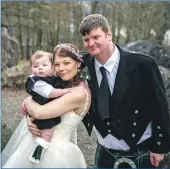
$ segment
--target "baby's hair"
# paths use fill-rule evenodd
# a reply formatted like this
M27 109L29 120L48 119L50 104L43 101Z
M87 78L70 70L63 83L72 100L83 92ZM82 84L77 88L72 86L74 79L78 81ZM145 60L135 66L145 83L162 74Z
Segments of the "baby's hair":
M33 62L38 59L44 56L48 56L50 61L51 61L52 64L53 62L53 57L52 53L46 52L41 50L37 50L31 57L30 62L30 66L32 66Z

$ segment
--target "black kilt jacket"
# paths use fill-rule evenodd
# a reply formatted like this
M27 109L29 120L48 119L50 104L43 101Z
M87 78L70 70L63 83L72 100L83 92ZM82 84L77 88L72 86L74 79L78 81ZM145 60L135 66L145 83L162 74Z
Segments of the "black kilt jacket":
M110 113L109 117L104 120L102 120L98 112L97 100L98 90L99 88L95 71L94 62L94 58L86 53L83 54L84 60L90 71L91 79L89 82L89 86L91 90L92 98L92 102L91 107L89 113L85 117L83 121L86 127L90 136L92 130L93 124L104 138L109 133L111 134L119 139L123 139L131 148L135 147L137 143L140 139L146 129L148 124L152 121L152 136L150 139L150 143L149 147L150 151L157 153L165 153L169 152L170 148L170 121L168 104L167 100L164 86L162 78L157 64L154 58L141 53L137 53L124 50L117 46L120 52L120 60L116 77L115 82L113 93L111 97L110 104Z

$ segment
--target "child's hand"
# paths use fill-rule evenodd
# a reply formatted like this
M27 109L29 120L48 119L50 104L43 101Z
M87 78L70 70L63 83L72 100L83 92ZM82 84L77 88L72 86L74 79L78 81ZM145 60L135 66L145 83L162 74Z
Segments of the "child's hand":
M66 88L66 90L67 92L65 93L71 93L71 88Z

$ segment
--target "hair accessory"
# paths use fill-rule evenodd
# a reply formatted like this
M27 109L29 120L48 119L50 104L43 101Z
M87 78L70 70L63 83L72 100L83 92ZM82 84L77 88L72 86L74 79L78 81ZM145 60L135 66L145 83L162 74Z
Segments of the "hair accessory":
M70 46L67 46L69 51L70 52L77 56L78 58L82 58L83 56L77 52L76 52L74 48Z
M83 62L83 61L82 57L83 58L82 54L75 50L75 48L69 45L65 44L61 44L56 46L59 48L60 50L60 48L64 48L68 49L68 53L69 52L75 56L76 58L82 62Z

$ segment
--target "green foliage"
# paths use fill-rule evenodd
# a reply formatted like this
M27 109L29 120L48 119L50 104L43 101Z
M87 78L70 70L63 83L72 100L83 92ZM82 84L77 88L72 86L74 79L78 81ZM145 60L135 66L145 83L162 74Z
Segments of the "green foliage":
M22 60L19 60L17 65L24 65L24 62L26 61Z
M23 57L19 56L19 59L17 65L19 65L20 66L25 64L28 63L28 60L25 60L21 58Z

